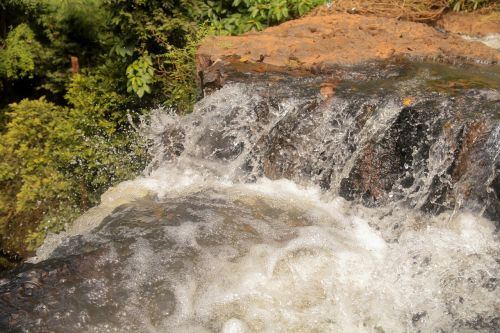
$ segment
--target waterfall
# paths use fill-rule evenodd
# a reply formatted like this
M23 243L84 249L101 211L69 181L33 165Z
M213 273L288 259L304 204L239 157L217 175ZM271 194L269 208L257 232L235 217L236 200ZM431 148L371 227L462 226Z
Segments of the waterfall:
M0 328L6 331L51 332L410 332L496 332L500 324L498 309L499 247L497 227L500 220L500 93L498 89L500 74L498 67L455 67L432 64L406 63L353 68L325 75L296 76L279 73L237 75L195 105L195 112L181 117L165 109L154 110L140 127L149 142L154 159L143 175L109 190L102 198L101 205L90 210L60 235L52 235L31 261L0 280ZM319 88L326 83L334 85L334 96L322 96Z

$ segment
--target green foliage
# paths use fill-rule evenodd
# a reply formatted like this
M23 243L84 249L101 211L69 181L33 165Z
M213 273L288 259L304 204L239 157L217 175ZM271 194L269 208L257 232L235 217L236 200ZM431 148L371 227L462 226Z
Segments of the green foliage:
M37 26L41 38L46 41L51 54L51 61L40 64L45 73L39 89L43 89L46 95L50 91L50 99L61 103L65 102L63 98L70 79L70 56L77 56L81 67L90 67L100 63L102 55L105 51L108 35L105 28L105 12L100 9L100 0L39 0L43 5L37 17Z
M35 70L35 64L42 56L43 50L41 44L36 40L33 32L28 25L23 23L19 25L8 33L7 37L4 43L4 48L0 50L0 76L12 80L22 78L27 76L32 78Z
M151 88L150 86L153 81L154 71L152 60L150 56L146 53L145 53L128 66L126 72L128 80L127 83L127 92L135 92L139 98L143 97L144 93L151 93Z
M97 132L111 135L123 127L127 127L127 122L126 115L124 111L131 102L129 98L125 95L120 93L119 85L113 77L113 73L108 66L101 66L95 70L93 74L78 74L73 76L69 85L66 97L73 110L74 117L79 119L79 128L89 135Z
M168 97L168 102L171 106L175 106L181 112L186 112L191 110L196 100L197 91L195 82L196 78L196 68L194 60L197 48L202 40L213 31L203 24L197 32L186 36L186 46L179 48L175 47L171 47L169 52L158 57L158 72L157 81L159 81L164 90L164 94Z
M144 168L146 161L146 157L143 142L137 133L131 129L126 111L126 106L131 104L131 99L125 94L120 94L112 77L108 67L103 66L92 75L74 75L66 97L72 107L71 111L72 118L82 138L73 149L71 166L68 170L70 176L75 177L84 184L85 196L89 204L95 204L106 189L120 181L131 178ZM133 117L137 117L139 113L128 114Z
M287 20L301 16L315 7L326 2L323 0L232 0L214 1L210 0L206 2L206 17L213 25L216 31L220 34L240 34L252 30L261 30L269 26L277 24Z
M171 106L176 106L180 112L190 111L196 97L194 57L197 45L203 36L207 34L207 29L200 29L198 23L208 19L215 32L222 34L232 34L261 29L301 15L324 1L322 0L259 0L203 1L181 0L160 1L128 0L104 0L104 7L110 14L109 24L114 37L111 51L116 57L124 59L128 64L125 72L127 79L127 91L141 97L145 105L152 105L158 102Z
M0 226L5 230L11 229L13 223L22 221L24 225L17 229L26 229L24 235L32 231L37 227L32 222L37 220L36 215L41 217L51 209L56 210L62 203L70 201L73 195L71 183L64 175L62 162L69 157L71 153L68 148L73 144L76 132L69 123L67 109L53 104L42 98L38 100L25 100L11 105L11 111L8 115L10 119L5 132L0 138L0 183L2 187L8 194L1 197L0 210Z
M78 55L82 61L92 63L103 50L103 42L106 37L105 24L106 19L104 11L100 9L100 1L94 0L42 0L44 10L38 17L37 21L42 31L43 36L50 41L51 48L55 50L56 55Z
M154 1L132 0L104 0L104 6L110 14L109 24L114 37L111 51L113 55L124 60L128 65L125 71L127 79L127 92L136 94L143 101L143 106L160 104L169 105L176 105L179 109L189 110L194 100L192 92L195 88L193 39L197 34L198 26L197 21L201 16L200 2L187 0ZM183 92L187 93L188 97L181 96Z
M115 37L122 45L135 47L139 50L143 51L157 44L157 39L161 38L164 44L170 44L179 47L183 46L185 34L194 32L197 27L197 19L200 15L199 1L191 0L103 0L104 7L109 14L110 19L109 23Z
M11 105L12 110L9 114L10 120L7 126L7 130L1 137L0 153L3 159L0 165L0 182L13 181L20 186L16 196L16 212L31 209L41 205L45 205L55 200L66 199L71 195L71 188L60 169L61 159L68 158L69 154L67 147L73 144L73 139L76 133L68 121L67 110L48 102L43 98L34 101L25 100Z
M69 218L97 203L101 194L108 188L120 181L132 177L144 168L145 154L137 134L129 129L125 114L117 110L126 99L116 93L111 93L105 89L106 82L94 76L75 75L71 83L68 94L68 100L72 107L61 107L47 101L43 98L36 100L25 100L11 105L10 118L5 133L0 136L0 185L9 189L10 195L0 197L0 226L6 229L17 221L23 220L27 229L24 250L30 250L39 245L47 231L59 231ZM93 89L98 85L102 89Z
M43 216L43 219L31 229L30 229L23 241L26 245L27 251L33 251L42 245L48 232L57 233L63 231L67 223L75 220L82 213L80 209L72 207L64 206L56 210L53 210Z
M77 56L81 67L89 67L94 66L101 62L102 56L106 49L109 33L105 28L105 15L100 6L101 0L8 0L2 4L5 15L0 15L0 54L0 89L0 110L10 103L15 102L27 97L34 98L46 96L47 100L63 105L65 103L64 96L70 78L71 68L71 56Z

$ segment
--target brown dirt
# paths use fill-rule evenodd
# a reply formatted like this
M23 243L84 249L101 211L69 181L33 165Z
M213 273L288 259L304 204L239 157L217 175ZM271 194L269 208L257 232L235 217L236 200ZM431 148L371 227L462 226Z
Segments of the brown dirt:
M399 0L334 0L330 6L320 6L313 10L310 15L316 16L319 15L330 15L333 11L340 12L345 12L353 14L374 15L384 17L389 17L419 22L432 22L438 20L449 7L448 0L407 0L403 1Z
M218 59L236 59L241 63L292 69L320 70L325 67L336 65L353 65L371 61L386 60L393 58L410 58L449 61L495 63L500 62L500 52L477 42L466 41L456 34L441 32L426 24L400 20L393 18L341 13L334 13L329 15L317 16L309 16L282 24L257 33L250 33L239 36L211 37L200 47L198 54L198 67L203 70Z
M500 12L494 12L489 14L467 13L448 13L441 18L437 23L437 26L449 32L474 36L483 36L494 33L500 33Z

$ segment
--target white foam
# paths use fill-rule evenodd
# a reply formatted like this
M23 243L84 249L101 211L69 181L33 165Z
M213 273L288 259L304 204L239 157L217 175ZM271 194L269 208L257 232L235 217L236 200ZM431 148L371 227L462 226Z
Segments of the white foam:
M463 35L462 37L466 40L471 41L475 41L480 42L491 48L493 48L497 50L500 50L500 33L493 33L480 37Z
M249 332L244 322L235 318L231 318L231 319L227 321L224 325L222 329L222 333L244 333Z
M427 227L419 228L419 219L406 212L399 217L405 223L417 228L406 232L394 243L387 243L378 231L370 226L370 222L361 217L341 213L335 208L346 209L341 201L323 201L319 192L310 188L302 188L288 181L272 181L264 179L255 184L224 187L235 201L238 196L257 196L275 207L282 207L292 202L294 207L304 212L317 211L302 217L322 215L322 219L311 219L313 225L295 226L296 236L283 243L254 243L242 257L213 256L210 249L197 247L203 254L199 269L203 273L195 279L198 283L195 292L185 293L186 287L180 286L177 293L180 304L190 304L189 311L185 311L184 325L196 322L207 328L214 327L223 332L302 332L319 331L373 332L380 328L387 332L413 331L417 327L425 332L445 328L451 329L457 320L471 320L476 312L492 313L496 296L477 287L472 291L466 277L476 276L479 269L493 276L499 272L493 257L487 254L496 248L493 230L489 221L469 214L447 215L430 218ZM365 211L365 215L375 215L376 210L356 207ZM184 228L179 228L179 238L184 239ZM172 331L180 327L166 323ZM459 297L468 299L462 304L457 301ZM450 304L457 308L450 313Z
M48 258L55 248L73 236L86 234L98 226L104 218L110 215L118 207L125 204L131 203L142 198L149 197L163 198L168 195L173 197L198 190L203 187L208 186L215 181L209 174L205 174L188 169L180 169L170 166L162 166L157 169L147 176L140 176L133 180L123 182L107 190L101 197L101 203L97 206L90 209L67 227L65 231L58 234L49 234L44 243L37 251L36 256L30 258L26 261L33 263L39 262Z
M447 213L434 217L427 217L418 213L404 210L385 216L381 210L349 205L342 199L324 197L318 188L299 186L290 181L262 179L252 184L234 184L194 173L189 170L175 171L166 169L150 176L123 183L103 196L102 204L87 214L93 216L107 215L115 207L147 195L162 198L180 197L209 188L206 199L226 202L221 206L242 210L255 217L235 216L228 222L209 209L195 212L206 219L200 224L188 220L178 225L166 225L164 229L168 238L176 244L175 253L193 253L197 267L163 272L161 264L169 253L151 247L146 240L138 239L134 246L134 255L129 258L125 272L129 272L128 288L134 290L154 276L168 276L174 281L175 311L155 327L148 322L149 331L218 332L328 332L332 331L371 332L381 329L387 332L423 331L452 330L456 321L472 321L478 313L488 317L497 305L496 295L481 287L481 280L498 277L498 264L494 261L499 249L491 221L466 213ZM229 222L250 226L257 238L250 242L244 234L227 227ZM395 241L388 241L394 235L389 231L377 230L377 226L391 229L395 221L405 226ZM223 245L199 244L197 240L203 232L206 237L216 237ZM262 203L269 206L269 217L263 208ZM74 230L90 230L91 224L84 228ZM147 312L138 317L147 319Z

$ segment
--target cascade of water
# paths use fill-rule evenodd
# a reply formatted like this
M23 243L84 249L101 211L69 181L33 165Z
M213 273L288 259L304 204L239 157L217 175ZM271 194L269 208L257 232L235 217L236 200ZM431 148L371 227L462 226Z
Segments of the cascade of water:
M154 158L145 175L119 185L103 195L102 204L80 218L64 235L52 236L29 264L0 280L0 326L3 330L74 332L388 332L495 332L500 324L498 309L499 246L494 219L499 220L500 164L500 93L486 84L476 87L461 87L460 93L439 90L443 82L433 66L424 65L409 73L400 68L386 80L348 80L337 87L335 96L324 99L317 91L324 78L283 76L231 82L198 103L194 113L181 117L165 110L155 110L141 128L151 143Z

